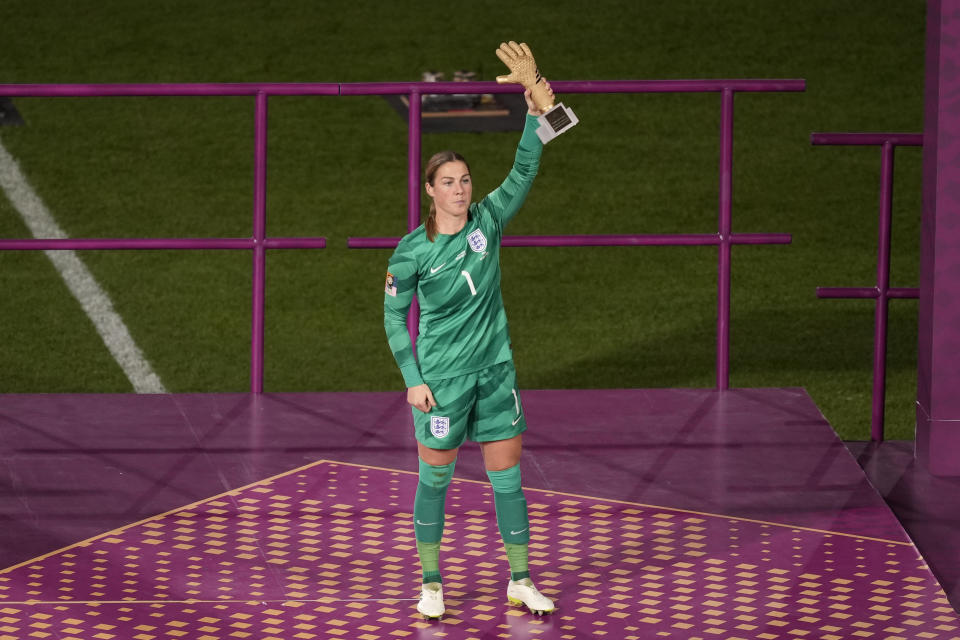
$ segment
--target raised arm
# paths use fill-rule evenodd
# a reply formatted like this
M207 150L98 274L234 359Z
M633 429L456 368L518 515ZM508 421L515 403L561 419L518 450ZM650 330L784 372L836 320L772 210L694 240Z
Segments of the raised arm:
M503 183L479 202L480 208L488 211L497 222L502 230L517 213L524 202L539 168L539 161L543 146L536 132L538 125L537 117L528 113L526 117L525 127L518 146L513 166Z

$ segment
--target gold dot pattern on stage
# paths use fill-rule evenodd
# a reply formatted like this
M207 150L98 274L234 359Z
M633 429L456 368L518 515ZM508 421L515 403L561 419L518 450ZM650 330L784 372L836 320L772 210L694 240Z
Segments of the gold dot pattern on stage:
M0 573L0 639L111 640L236 640L451 638L607 638L619 640L705 638L783 640L915 639L948 640L960 638L960 621L914 547L900 543L527 489L531 525L530 566L540 590L558 602L558 611L541 619L506 604L505 593L508 570L493 512L489 485L455 479L448 492L446 536L441 553L447 614L442 622L423 621L415 611L420 579L410 510L417 481L416 474L329 462L322 462L120 529Z

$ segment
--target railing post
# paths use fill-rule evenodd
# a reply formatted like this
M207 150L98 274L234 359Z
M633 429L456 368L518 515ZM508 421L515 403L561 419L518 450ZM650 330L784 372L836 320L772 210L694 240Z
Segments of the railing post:
M408 219L407 232L413 231L419 226L420 212L420 197L421 137L421 95L419 89L413 89L409 95L408 124ZM418 299L414 296L407 320L407 327L415 350L418 333L419 313Z
M264 343L265 270L266 186L267 118L267 95L263 90L256 92L255 125L254 202L253 229L254 248L253 253L251 357L250 389L252 393L263 393Z
M887 333L888 322L890 265L894 156L894 144L887 140L882 147L880 202L877 275L877 287L878 295L876 299L875 314L873 403L871 423L871 440L882 443L884 437L884 429Z
M812 133L810 142L815 145L881 145L881 165L876 282L874 287L817 287L817 296L821 298L852 298L857 299L872 298L876 300L875 306L871 441L882 442L884 438L886 364L889 299L915 299L919 297L919 288L890 288L890 260L894 166L894 154L897 146L923 146L923 134L895 133Z
M733 142L733 117L734 91L728 87L722 91L719 181L719 217L718 228L720 242L718 246L718 295L716 385L718 390L727 390L729 386L729 343L731 284L732 182Z

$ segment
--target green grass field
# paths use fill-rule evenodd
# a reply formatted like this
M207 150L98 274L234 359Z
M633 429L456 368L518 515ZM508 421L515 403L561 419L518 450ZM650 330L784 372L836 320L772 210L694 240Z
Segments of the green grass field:
M474 69L487 81L502 71L493 51L502 39L526 40L550 79L805 78L806 93L738 94L735 115L734 231L793 233L793 245L733 249L732 387L804 386L844 439L866 439L870 428L873 302L816 299L816 286L872 286L875 273L880 154L877 148L811 147L811 131L921 131L925 4L922 0L812 1L788 5L770 0L677 0L670 2L552 2L443 4L245 0L224 3L8 0L0 5L0 83L86 82L340 82L417 80L423 70ZM406 229L406 125L380 97L289 97L270 100L268 235L328 237L329 249L268 254L265 388L269 391L384 390L402 387L382 330L382 282L389 251L346 250L348 236L401 235ZM246 98L16 99L28 126L0 128L1 139L59 222L71 237L240 237L252 234L253 100ZM505 249L503 287L521 381L526 388L709 387L714 384L716 249L674 248ZM708 233L716 230L720 97L713 94L563 95L582 124L545 149L540 178L510 234L623 233ZM174 392L241 391L248 388L251 260L246 252L117 252L82 254L167 388ZM125 392L132 388L45 256L36 252L0 252L1 392ZM913 438L916 365L916 301L891 303L886 437ZM892 286L916 286L918 276L921 150L897 150ZM427 135L423 155L452 146L470 159L478 192L494 188L509 168L518 133ZM0 196L0 237L27 237L29 232L9 202Z

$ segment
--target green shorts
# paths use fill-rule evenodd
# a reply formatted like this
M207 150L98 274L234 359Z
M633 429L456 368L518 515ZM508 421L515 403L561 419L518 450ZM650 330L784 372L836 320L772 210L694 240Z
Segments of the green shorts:
M484 442L508 439L520 434L526 430L525 418L517 387L515 367L512 361L507 361L473 373L427 383L437 404L428 414L413 408L415 432L416 439L425 446L435 449L452 449L460 446L465 438L477 442Z

